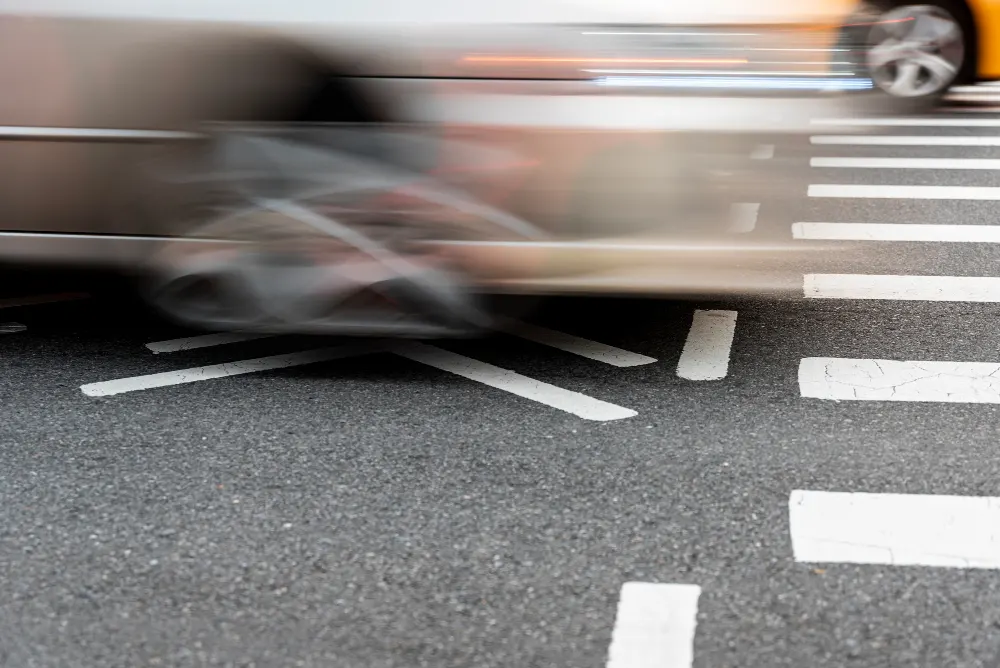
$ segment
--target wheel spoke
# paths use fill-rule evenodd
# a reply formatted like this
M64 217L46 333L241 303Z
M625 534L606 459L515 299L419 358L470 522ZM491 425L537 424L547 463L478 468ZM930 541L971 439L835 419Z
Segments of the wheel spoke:
M869 66L873 69L877 69L901 59L905 51L905 46L893 40L892 43L888 41L878 45L870 50L868 54L868 58Z
M921 70L920 65L911 60L899 62L897 72L897 76L889 88L889 92L895 95L906 97L913 96L917 90L917 82Z
M922 54L914 58L915 63L929 71L934 78L938 80L940 84L945 85L957 74L957 68L943 57L932 54Z
M359 326L381 331L422 331L466 333L487 326L490 320L469 287L464 265L413 242L414 234L444 241L454 238L539 238L545 236L529 223L478 200L447 182L382 161L350 153L332 141L329 146L287 141L270 137L222 132L207 154L191 164L184 178L162 179L162 184L186 191L196 185L191 210L209 219L193 234L234 241L218 253L191 258L191 245L167 243L152 259L151 295L168 312L189 323L211 326L292 329L307 327L312 331L336 331Z

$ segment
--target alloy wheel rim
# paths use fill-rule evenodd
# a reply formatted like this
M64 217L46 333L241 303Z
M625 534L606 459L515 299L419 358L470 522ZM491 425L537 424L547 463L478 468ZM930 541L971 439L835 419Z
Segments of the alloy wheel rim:
M871 30L867 58L868 69L875 84L881 89L894 97L911 98L931 96L945 91L956 79L965 57L965 47L962 30L957 20L946 10L935 6L907 6L885 13Z

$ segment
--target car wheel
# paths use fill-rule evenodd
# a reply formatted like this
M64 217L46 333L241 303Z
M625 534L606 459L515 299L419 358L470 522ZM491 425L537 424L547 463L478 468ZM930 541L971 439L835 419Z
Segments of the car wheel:
M535 228L420 173L400 167L391 157L401 140L410 150L415 139L376 127L285 128L219 130L193 155L158 167L159 214L169 216L171 228L183 234L163 244L150 259L145 286L148 299L171 319L206 329L325 334L435 337L472 335L495 326L495 311L475 292L475 279L447 249L454 241L531 239L541 235Z
M920 111L935 106L956 82L973 74L969 70L973 62L972 37L974 33L969 16L960 6L948 0L937 0L925 4L865 5L845 30L845 37L860 49L859 63L870 78L878 95L877 106L892 112Z

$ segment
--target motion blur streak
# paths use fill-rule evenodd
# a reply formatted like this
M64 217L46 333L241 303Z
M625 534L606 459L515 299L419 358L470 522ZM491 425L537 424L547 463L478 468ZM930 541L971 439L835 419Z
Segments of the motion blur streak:
M745 64L749 61L745 59L687 59L683 58L671 59L643 58L549 58L527 57L499 57L471 56L464 59L468 62L505 64L516 63L543 64L550 63L588 64L592 63L619 64L677 64L700 65L732 65Z
M445 0L417 3L427 12L408 25L405 3L376 0L362 4L293 2L269 15L262 3L147 4L146 9L113 0L23 3L0 0L0 86L25 93L0 102L0 169L12 178L0 178L0 260L111 265L136 277L150 301L181 323L218 330L412 336L469 336L495 326L504 293L655 296L800 291L802 258L833 249L766 235L755 223L757 215L782 216L796 196L787 148L779 159L753 160L757 147L810 128L810 119L848 117L872 82L856 70L857 54L832 25L822 4L778 10L772 1L754 17L734 21L736 5L699 7L700 18L674 16L656 3L592 4L559 0L525 0L487 10ZM755 222L747 226L732 217L750 207Z

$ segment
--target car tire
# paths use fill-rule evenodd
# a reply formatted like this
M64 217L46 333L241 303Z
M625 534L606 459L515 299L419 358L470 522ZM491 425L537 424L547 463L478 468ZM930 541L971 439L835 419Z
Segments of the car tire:
M929 0L920 3L890 2L864 3L842 29L841 46L852 54L856 67L872 79L874 94L871 100L872 111L888 113L918 113L936 107L954 84L975 79L975 27L970 13L962 3L951 0Z
M167 239L153 244L133 272L140 292L162 315L186 325L212 329L257 328L324 333L363 333L369 329L385 335L464 335L485 329L493 316L519 317L527 313L538 300L461 294L460 277L429 266L411 276L380 282L382 296L416 311L436 309L445 322L432 319L427 327L394 326L391 322L353 325L347 316L343 322L311 322L300 328L294 313L284 322L248 300L242 305L220 293L213 300L214 277L247 267L243 260L227 261L226 253L186 253L184 239L214 234L245 236L240 243L265 248L302 244L303 230L293 225L284 231L281 223L220 228L212 223L215 210L233 206L233 184L219 178L233 162L226 145L245 151L248 143L230 132L235 127L259 126L263 132L257 139L268 142L276 152L236 163L251 171L273 171L266 187L282 191L295 179L308 178L309 166L295 163L296 157L312 153L320 161L349 155L371 163L424 175L436 161L436 142L426 142L419 152L377 139L392 114L366 91L303 55L251 45L241 51L246 57L202 67L204 81L223 83L197 85L196 90L242 90L251 103L240 107L203 92L192 96L204 106L180 120L161 124L206 135L197 142L152 147L123 169L122 178L130 185L123 201L114 201L115 214L141 223L148 236ZM256 62L288 73L292 84L280 88L282 94L262 104L260 92L266 88L252 85ZM272 268L263 267L277 277L266 288L279 288L288 282ZM326 128L340 128L337 141L327 145ZM277 239L254 238L258 232L276 233ZM314 232L317 244L331 241ZM287 284L286 294L294 293L294 286ZM226 82L228 65L232 82ZM240 288L231 282L222 287ZM195 275L199 269L212 274ZM374 173L376 181L386 175ZM189 299L184 286L191 286ZM197 173L205 180L191 179ZM273 297L282 308L281 297Z

